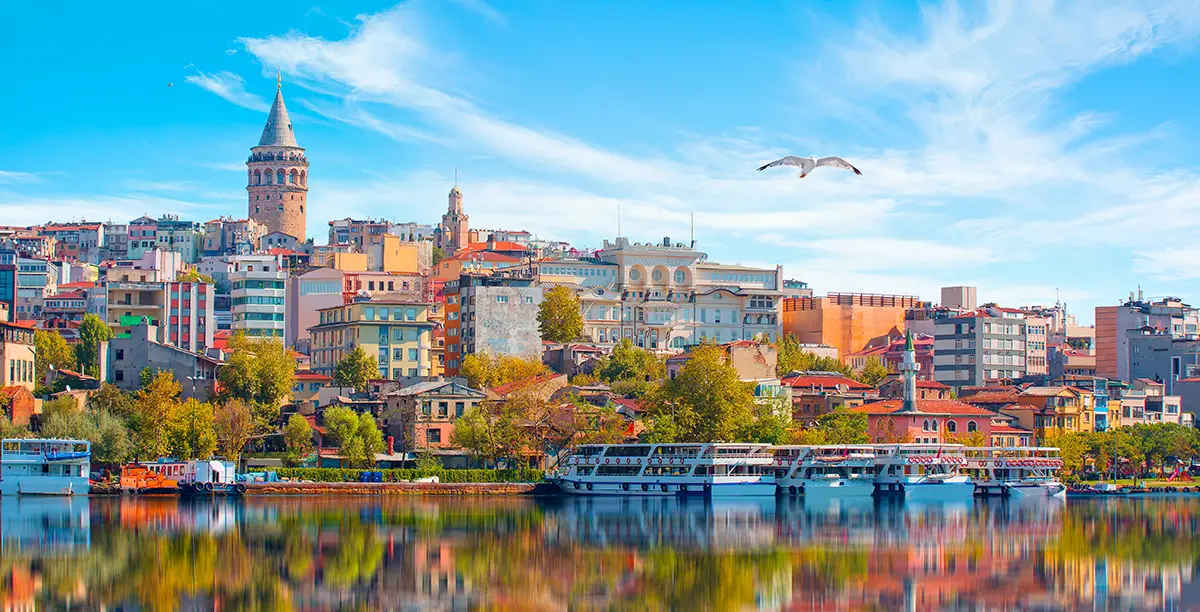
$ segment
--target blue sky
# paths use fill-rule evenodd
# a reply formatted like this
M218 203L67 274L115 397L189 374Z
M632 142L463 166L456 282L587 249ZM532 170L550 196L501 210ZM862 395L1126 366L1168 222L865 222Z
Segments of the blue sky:
M975 284L982 299L1022 306L1062 298L1086 322L1094 305L1114 303L1140 283L1148 295L1177 295L1198 302L1200 186L1196 165L1199 7L1195 2L1028 3L770 2L744 3L512 2L418 0L406 3L278 3L269 7L234 3L72 4L52 11L24 2L0 8L0 68L6 83L0 114L0 224L25 224L78 218L128 220L144 213L177 212L198 222L222 214L245 215L244 158L260 134L277 69L284 72L284 90L299 139L312 161L308 232L323 241L329 219L355 215L435 223L458 168L472 226L518 228L592 248L614 235L620 203L624 233L634 239L685 238L694 211L696 239L714 261L785 266L785 273L824 291L902 292L933 300L941 284ZM820 171L802 181L786 170L758 174L753 168L782 154L844 155L865 174Z

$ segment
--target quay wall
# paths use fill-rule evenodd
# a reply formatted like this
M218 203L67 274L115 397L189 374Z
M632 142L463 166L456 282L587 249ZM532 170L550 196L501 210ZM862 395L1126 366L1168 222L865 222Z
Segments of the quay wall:
M539 488L537 483L399 483L392 482L380 483L340 482L272 482L268 483L248 483L245 496L328 495L437 495L446 496L489 495L519 495L532 493Z

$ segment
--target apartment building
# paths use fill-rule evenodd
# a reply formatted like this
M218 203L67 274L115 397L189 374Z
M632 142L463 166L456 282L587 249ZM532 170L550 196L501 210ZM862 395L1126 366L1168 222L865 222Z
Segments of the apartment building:
M285 335L285 288L287 273L279 257L272 255L242 255L228 258L234 269L229 273L232 322L231 329L255 338L272 337L282 340Z
M462 360L466 355L485 352L494 355L509 355L541 359L543 345L538 328L537 315L544 291L530 274L514 272L495 274L463 274L456 280L445 283L442 289L445 300L445 374L450 377L459 375Z
M1176 298L1166 298L1154 301L1148 301L1131 294L1129 300L1118 306L1100 306L1095 308L1095 320L1096 373L1100 376L1130 382L1134 377L1130 365L1131 353L1129 340L1133 331L1150 330L1174 339L1195 339L1200 331L1200 311Z
M935 320L934 349L934 380L953 387L979 386L1006 379L1020 378L1026 375L1028 357L1026 320L1023 311L993 307L984 307L954 316Z
M337 363L356 347L361 347L378 361L379 378L395 380L406 377L429 376L431 372L431 333L434 325L429 320L429 304L357 298L350 303L318 310L319 323L309 329L311 336L311 371L332 377Z

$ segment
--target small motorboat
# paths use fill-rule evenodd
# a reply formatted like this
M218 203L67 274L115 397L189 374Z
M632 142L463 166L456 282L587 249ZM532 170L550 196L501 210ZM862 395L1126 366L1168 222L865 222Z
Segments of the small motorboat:
M1068 496L1121 496L1128 495L1129 491L1125 488L1109 483L1102 483L1091 487L1073 488L1068 491Z

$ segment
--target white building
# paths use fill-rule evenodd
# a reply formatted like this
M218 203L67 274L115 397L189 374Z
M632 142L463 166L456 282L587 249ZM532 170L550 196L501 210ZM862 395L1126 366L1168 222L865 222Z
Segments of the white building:
M284 335L285 293L286 270L282 266L280 257L271 255L229 256L233 269L229 274L231 293L232 331L242 330L248 337L278 337L281 341Z
M539 280L544 286L565 285L574 288L580 296L585 323L584 335L595 342L614 343L623 338L631 338L636 345L665 352L675 351L707 339L722 342L755 338L765 335L774 340L780 333L780 300L783 284L782 267L768 269L712 263L691 245L664 240L661 244L633 243L619 236L614 244L605 241L604 248L593 257L556 259L540 263Z

